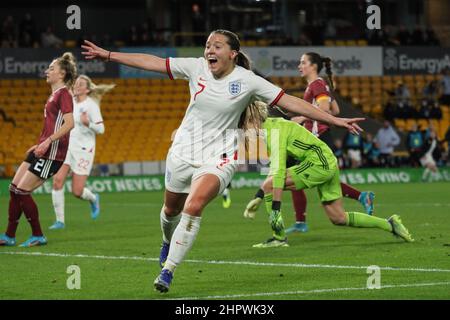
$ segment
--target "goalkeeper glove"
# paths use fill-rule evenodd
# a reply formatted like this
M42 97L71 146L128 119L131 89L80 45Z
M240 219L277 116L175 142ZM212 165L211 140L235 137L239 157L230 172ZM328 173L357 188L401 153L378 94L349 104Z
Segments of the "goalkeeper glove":
M263 199L257 197L253 199L248 203L244 212L244 216L245 218L254 219L256 215L256 213L263 200Z

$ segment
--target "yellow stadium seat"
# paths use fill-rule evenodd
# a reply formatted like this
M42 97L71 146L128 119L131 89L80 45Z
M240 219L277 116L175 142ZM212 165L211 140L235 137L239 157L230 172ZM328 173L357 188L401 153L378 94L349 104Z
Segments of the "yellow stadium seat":
M359 39L361 40L357 40L357 45L360 46L367 46L368 44L367 40L363 39Z
M67 40L64 42L64 46L67 48L73 48L77 47L77 41L75 40Z
M394 122L395 127L401 130L404 130L406 127L406 123L404 119L395 119Z

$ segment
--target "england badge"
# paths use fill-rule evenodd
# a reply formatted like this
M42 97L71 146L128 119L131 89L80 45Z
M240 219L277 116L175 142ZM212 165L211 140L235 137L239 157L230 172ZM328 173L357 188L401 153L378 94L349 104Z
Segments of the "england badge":
M241 82L239 81L234 81L229 83L229 90L230 94L234 96L238 95L241 91Z

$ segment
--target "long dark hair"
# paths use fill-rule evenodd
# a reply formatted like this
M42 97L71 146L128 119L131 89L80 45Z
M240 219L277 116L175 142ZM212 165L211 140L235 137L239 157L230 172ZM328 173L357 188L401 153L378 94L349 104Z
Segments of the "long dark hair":
M232 50L236 50L238 54L235 59L235 63L240 66L246 69L250 70L251 68L251 61L247 55L243 52L240 49L240 41L238 35L231 31L222 29L218 29L211 32L211 34L219 34L223 35L227 38L227 42Z
M331 90L334 90L333 80L332 78L333 74L331 68L331 62L332 62L331 58L322 56L317 53L313 52L309 52L304 54L309 57L309 59L311 64L313 64L317 65L317 73L319 74L320 72L323 68L325 65L325 71L327 75L327 79L326 80Z

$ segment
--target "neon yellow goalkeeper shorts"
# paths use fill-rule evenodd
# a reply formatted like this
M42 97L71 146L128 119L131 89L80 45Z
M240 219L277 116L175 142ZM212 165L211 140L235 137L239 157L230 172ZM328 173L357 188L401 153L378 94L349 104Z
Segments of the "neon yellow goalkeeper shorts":
M320 200L323 202L328 202L342 198L342 194L339 175L339 170L335 160L332 166L331 164L328 170L324 169L321 165L314 164L308 161L307 161L291 167L287 169L294 183L297 190L317 187Z

